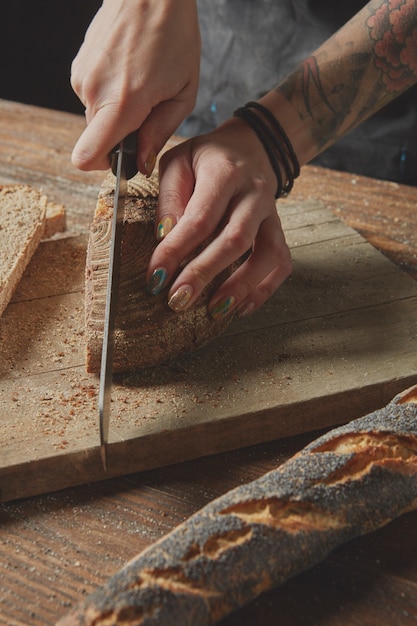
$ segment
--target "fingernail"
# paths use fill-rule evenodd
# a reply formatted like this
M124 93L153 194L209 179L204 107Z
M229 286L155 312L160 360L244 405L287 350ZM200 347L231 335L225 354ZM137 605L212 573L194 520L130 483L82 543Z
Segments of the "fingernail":
M190 301L193 294L193 288L189 285L183 285L172 295L168 302L168 305L173 311L178 312L184 311Z
M157 240L159 241L163 239L173 228L175 224L174 217L167 215L162 218L159 222L157 226Z
M229 314L235 303L236 298L232 296L228 296L221 299L212 307L209 309L210 315L214 318L212 319L218 320L222 319Z
M255 303L251 302L247 304L240 305L237 310L237 316L240 317L247 317L251 315L254 311L256 306Z
M146 176L149 177L151 176L156 164L156 161L157 157L156 153L152 151L148 156L144 166L145 168Z
M153 295L158 295L163 289L167 281L168 275L167 271L163 268L156 268L153 273L151 277L147 284L147 291Z

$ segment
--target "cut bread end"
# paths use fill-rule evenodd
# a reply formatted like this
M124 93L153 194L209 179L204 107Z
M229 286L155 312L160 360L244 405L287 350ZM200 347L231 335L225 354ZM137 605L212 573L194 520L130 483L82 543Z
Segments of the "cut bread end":
M27 185L18 184L14 185L0 185L0 315L2 314L10 300L21 278L23 273L45 232L45 227L47 199L41 192Z
M64 205L54 202L48 200L46 207L46 211L44 227L44 231L42 239L48 239L54 236L55 234L63 232L66 230L66 213Z

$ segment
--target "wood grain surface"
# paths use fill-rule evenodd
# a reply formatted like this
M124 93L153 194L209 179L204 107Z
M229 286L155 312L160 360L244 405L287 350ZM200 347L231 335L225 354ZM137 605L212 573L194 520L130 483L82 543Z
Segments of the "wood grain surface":
M201 350L180 356L161 366L117 376L113 386L107 473L103 471L98 452L97 376L85 372L84 296L85 233L44 242L24 276L10 304L0 320L1 377L0 408L4 415L0 444L3 452L0 468L2 502L112 476L121 475L340 423L385 404L394 394L415 381L415 358L412 337L416 335L417 284L338 218L318 198L302 199L295 192L290 200L280 203L280 215L294 261L294 273L279 292L253 317L234 321L224 335ZM66 208L71 218L74 196ZM156 344L160 336L156 328L152 336Z
M318 433L311 432L188 462L0 505L0 624L10 626L49 626L83 595L91 591L128 560L210 500L233 487L258 477L296 452ZM244 626L259 623L276 626L278 616L282 626L375 626L411 626L417 622L417 513L409 513L375 534L356 540L334 552L324 563L258 600L224 622L224 626ZM70 259L75 269L71 287L75 297L80 287L79 272L84 262L84 234L91 219L102 174L84 174L71 169L69 158L71 148L83 126L82 118L0 101L0 182L26 182L42 188L52 200L65 203L69 212L66 245L70 251L62 265ZM316 199L356 228L388 257L413 276L417 278L417 190L392 184L319 169L306 167L297 187L297 198L304 201ZM45 253L54 266L58 285L60 273L68 274L60 264L60 244L57 240ZM362 415L369 409L360 388L351 401ZM22 338L15 350L26 356L29 347ZM48 427L56 429L59 443L59 424L52 414ZM371 364L380 368L379 351L375 348ZM410 354L415 353L415 335L409 334ZM22 380L17 376L13 390L19 396ZM34 479L28 464L24 482L29 483ZM16 364L11 362L1 381L12 373ZM42 337L41 329L32 348L35 353ZM46 291L52 275L50 271L43 281ZM59 306L59 298L51 301L52 312ZM79 330L78 318L71 321L75 333ZM28 300L35 298L27 280ZM2 443L0 459L6 454Z

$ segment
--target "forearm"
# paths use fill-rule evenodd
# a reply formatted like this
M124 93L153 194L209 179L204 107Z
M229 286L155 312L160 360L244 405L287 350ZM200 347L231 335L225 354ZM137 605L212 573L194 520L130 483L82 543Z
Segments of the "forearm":
M285 136L287 134L300 164L304 164L417 81L417 0L372 0L367 6L301 65L284 81L260 100L281 123L280 129L264 110L252 104L239 109L234 117L212 132L185 142L163 155L160 161L160 191L157 217L158 229L162 226L163 237L150 260L148 278L150 291L157 295L170 283L168 297L171 307L178 312L193 306L211 280L237 259L245 258L238 268L211 297L208 308L214 319L220 319L232 312L247 315L259 308L291 273L291 256L279 219L275 199L289 189L299 169ZM202 251L190 261L190 255L201 243Z
M301 164L306 163L411 86L417 82L417 0L404 0L401 4L386 0L372 0L359 13L308 58L287 78L261 100L280 120L289 134Z

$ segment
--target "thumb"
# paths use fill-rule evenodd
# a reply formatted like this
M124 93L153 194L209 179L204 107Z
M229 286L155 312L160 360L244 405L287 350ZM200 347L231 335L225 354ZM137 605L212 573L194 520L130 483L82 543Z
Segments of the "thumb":
M114 147L126 136L138 128L141 118L136 113L135 120L132 121L131 116L125 115L123 118L118 111L107 106L98 110L91 120L87 118L88 125L78 140L72 152L72 164L79 169L87 171L92 170L101 170L108 169L110 165L109 154Z

